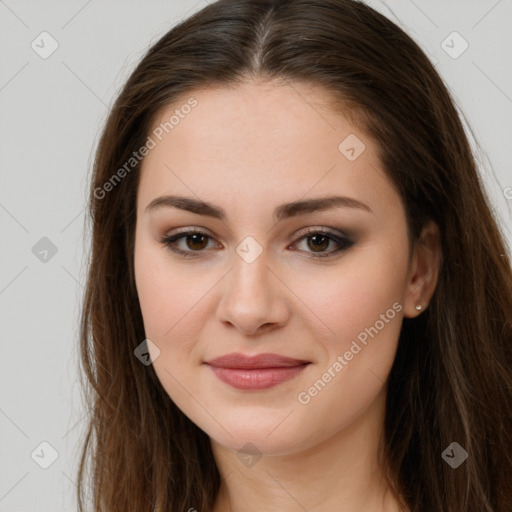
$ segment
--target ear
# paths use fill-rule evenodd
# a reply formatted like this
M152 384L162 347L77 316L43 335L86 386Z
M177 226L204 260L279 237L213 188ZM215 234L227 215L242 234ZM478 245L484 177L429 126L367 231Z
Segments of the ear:
M419 240L415 243L411 260L410 269L407 279L406 298L404 304L404 316L408 318L415 318L427 309L429 303L435 291L437 284L442 262L442 253L439 228L433 221L429 221L423 230ZM420 311L415 308L419 305L423 306Z

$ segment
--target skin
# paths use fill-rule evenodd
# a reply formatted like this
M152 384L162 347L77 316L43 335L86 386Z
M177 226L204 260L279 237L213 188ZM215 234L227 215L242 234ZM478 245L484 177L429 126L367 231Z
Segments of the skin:
M214 512L273 510L278 504L280 512L341 510L345 511L398 511L376 459L385 411L385 382L393 362L403 317L416 318L418 303L426 307L434 292L441 259L438 228L430 223L410 255L404 208L397 192L382 170L375 142L342 115L329 109L323 102L327 92L307 85L248 81L238 86L201 89L176 102L155 119L155 128L193 95L199 104L150 151L143 162L137 200L135 275L146 335L161 352L152 351L154 369L164 389L181 410L209 436L222 481ZM240 391L220 381L203 361L231 352L251 354L271 352L311 362L297 377L263 391ZM350 361L306 405L298 400L348 349L361 332L374 325L395 303L402 308ZM372 212L346 206L309 213L276 222L272 215L275 208L286 202L332 195L345 195L368 204ZM144 211L154 198L168 194L181 195L210 202L224 209L228 218L224 221L170 207ZM316 246L302 234L309 227L350 234L353 245L328 257L312 259ZM176 246L196 255L188 258L173 253L159 239L180 229L196 227L210 236L203 243L182 237ZM352 162L337 147L351 133L365 143L365 150ZM263 252L250 264L235 251L248 235L256 240ZM258 455L244 459L241 448L251 442ZM338 247L333 240L316 251L328 253Z

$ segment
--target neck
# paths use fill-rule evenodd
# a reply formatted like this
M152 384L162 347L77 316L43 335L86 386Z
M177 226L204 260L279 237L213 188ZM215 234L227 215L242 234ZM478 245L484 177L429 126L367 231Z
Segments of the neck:
M221 477L221 485L213 512L248 512L275 509L277 505L281 512L304 510L311 512L333 510L344 512L398 512L400 508L392 496L378 462L379 446L385 410L385 391L383 391L357 420L341 431L308 449L283 456L263 455L252 467L246 467L238 457L236 452L221 445L212 440L212 449Z

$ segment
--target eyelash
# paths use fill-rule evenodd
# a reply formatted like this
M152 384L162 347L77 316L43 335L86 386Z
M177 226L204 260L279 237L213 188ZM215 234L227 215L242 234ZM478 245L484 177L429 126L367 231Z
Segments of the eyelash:
M354 243L347 237L341 237L329 231L316 228L309 228L293 243L298 243L305 239L310 238L314 235L319 235L326 236L330 241L334 241L339 246L337 249L324 253L315 253L311 252L308 257L314 259L326 258L331 257L336 254L351 247ZM167 237L163 237L159 240L163 245L176 254L186 257L197 257L199 253L204 252L204 249L199 251L184 251L175 247L174 245L177 240L196 234L205 236L210 239L214 238L205 233L194 229L184 231Z

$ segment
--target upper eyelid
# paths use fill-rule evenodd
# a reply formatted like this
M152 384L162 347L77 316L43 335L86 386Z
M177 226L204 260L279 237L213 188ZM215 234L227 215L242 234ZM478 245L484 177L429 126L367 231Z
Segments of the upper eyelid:
M352 239L350 235L342 230L341 229L318 225L319 226L310 226L296 230L293 236L295 238L301 239L309 234L322 233L336 237L348 239ZM194 234L202 234L216 240L216 236L212 234L207 228L202 228L195 226L190 226L185 228L178 228L178 231L169 232L164 234L162 238L169 238L181 235Z

